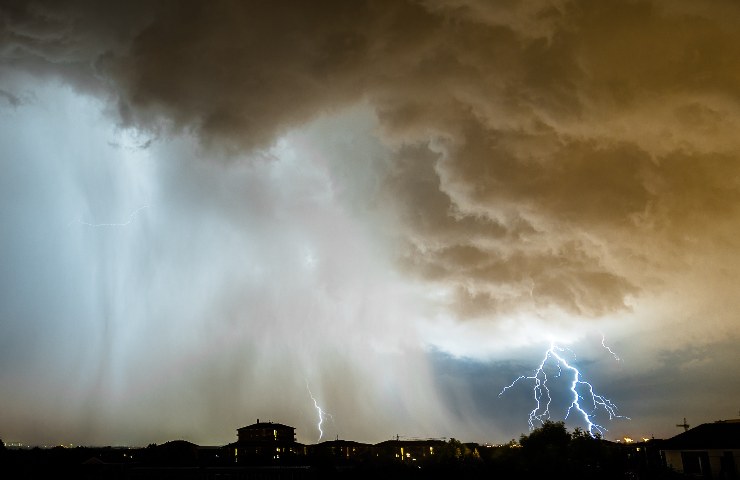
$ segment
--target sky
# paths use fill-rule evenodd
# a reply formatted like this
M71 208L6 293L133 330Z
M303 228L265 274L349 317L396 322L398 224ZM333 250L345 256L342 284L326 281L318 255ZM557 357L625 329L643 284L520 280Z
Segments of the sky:
M448 438L501 444L529 432L536 370L551 348L616 407L610 416L579 383L580 403L607 438L672 437L685 417L690 426L740 416L740 294L740 14L740 5L730 0L547 0L208 1L7 1L0 2L0 439L32 445L144 445L182 438L206 446L236 441L236 429L259 420L290 424L303 444L338 438L374 443L391 438ZM572 371L549 356L550 418L572 428L589 426L569 405ZM327 413L320 432L314 399Z

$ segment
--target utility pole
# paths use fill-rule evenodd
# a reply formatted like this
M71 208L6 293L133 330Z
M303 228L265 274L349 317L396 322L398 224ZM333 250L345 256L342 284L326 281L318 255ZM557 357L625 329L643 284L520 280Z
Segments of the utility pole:
M691 425L687 424L686 418L684 416L683 422L682 424L678 424L675 426L679 427L683 427L685 432L686 431L687 431Z

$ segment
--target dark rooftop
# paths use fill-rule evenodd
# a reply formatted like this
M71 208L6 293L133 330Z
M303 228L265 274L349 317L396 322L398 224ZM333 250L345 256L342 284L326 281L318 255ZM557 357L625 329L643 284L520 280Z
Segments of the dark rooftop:
M293 427L278 423L268 422L260 422L258 418L257 423L242 427L237 429L237 431L248 429L260 429L267 428L288 429L295 430L295 428Z
M663 448L668 450L675 449L740 449L740 420L725 420L712 423L705 423L669 439L664 442Z

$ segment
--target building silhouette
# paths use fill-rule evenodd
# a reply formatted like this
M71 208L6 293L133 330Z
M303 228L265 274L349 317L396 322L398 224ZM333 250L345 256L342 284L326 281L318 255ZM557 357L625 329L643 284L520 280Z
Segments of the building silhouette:
M243 480L293 480L335 478L426 478L441 473L450 478L539 478L543 475L567 474L572 480L590 478L631 478L662 480L689 477L722 480L740 480L737 469L740 462L740 420L729 420L699 425L667 440L646 439L642 442L616 443L575 432L569 435L562 425L564 449L554 449L552 441L538 444L523 441L499 445L464 443L454 439L406 439L398 437L374 444L338 439L307 445L297 442L294 427L279 423L258 421L238 429L236 442L218 446L200 446L180 439L143 448L101 447L0 449L0 475L22 469L28 474L23 478L107 478L144 480L161 478ZM554 459L547 456L556 451Z
M254 464L258 463L279 464L290 464L299 456L304 456L306 452L306 447L295 440L295 428L284 424L269 422L261 422L258 418L256 423L237 429L237 441L226 447L235 464Z
M740 465L740 420L725 420L700 425L673 437L662 443L661 450L667 466L677 472L694 476L701 476L707 478L732 479L738 478L737 466Z

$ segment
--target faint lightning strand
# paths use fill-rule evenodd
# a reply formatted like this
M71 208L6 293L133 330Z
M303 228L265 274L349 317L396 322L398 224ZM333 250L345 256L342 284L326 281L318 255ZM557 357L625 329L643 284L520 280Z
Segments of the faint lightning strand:
M131 224L135 219L141 211L149 207L148 205L142 205L142 206L133 211L129 216L127 221L122 223L91 223L82 221L78 219L76 223L84 226L93 227L125 227Z
M612 351L610 347L605 344L605 336L602 332L602 339L601 343L604 348L614 357L617 362L621 361L620 357L613 351Z
M313 395L307 382L306 384L307 390L313 402L318 414L319 419L318 422L317 427L320 433L317 442L318 444L323 436L323 432L322 427L323 421L328 417L333 419L333 416L322 409Z
M521 375L509 385L503 388L499 395L503 395L506 391L522 380L530 380L534 383L533 394L536 405L534 409L530 412L528 422L530 429L534 429L534 422L543 423L550 418L550 408L552 399L548 385L548 377L545 369L549 361L554 362L559 372L552 378L557 378L561 376L564 370L572 373L572 381L570 382L571 402L566 412L565 419L574 411L578 413L586 423L588 432L591 436L595 436L594 431L601 435L608 430L605 427L594 422L595 412L600 408L607 412L610 420L616 418L630 418L617 414L617 407L611 400L596 393L593 387L589 382L582 380L580 371L572 365L560 354L567 349L551 344L543 359L531 376ZM585 406L580 402L588 402Z

